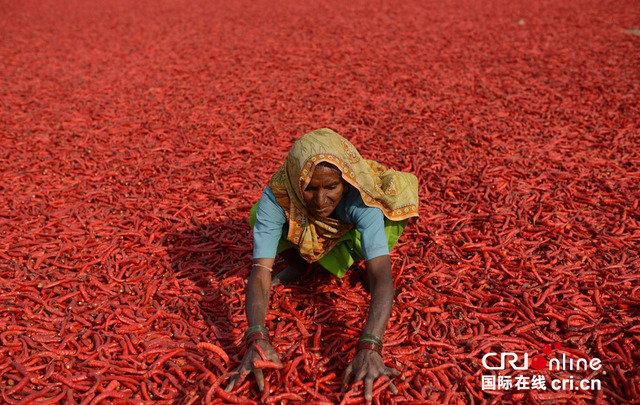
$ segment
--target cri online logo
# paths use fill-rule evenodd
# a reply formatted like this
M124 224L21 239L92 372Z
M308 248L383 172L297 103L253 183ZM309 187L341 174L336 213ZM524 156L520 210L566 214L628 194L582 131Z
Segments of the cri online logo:
M577 359L569 358L563 353L561 360L554 358L548 362L545 356L541 355L534 356L531 360L531 366L537 370L542 370L548 367L549 371L558 370L569 370L573 371L580 370L585 370L589 368L593 370L599 370L602 366L601 360L597 358L593 358L590 362L583 358ZM511 352L507 352L499 353L491 352L485 354L482 358L482 363L485 369L492 370L505 370L508 364L515 370L525 370L529 368L529 358L528 353L524 353L522 357L522 364L518 365L519 358L518 354ZM488 364L487 360L492 357L499 358L500 362L499 366L492 366ZM552 345L545 345L543 348L543 353L549 356L552 352ZM553 347L557 350L561 350L563 346L559 343L554 343Z

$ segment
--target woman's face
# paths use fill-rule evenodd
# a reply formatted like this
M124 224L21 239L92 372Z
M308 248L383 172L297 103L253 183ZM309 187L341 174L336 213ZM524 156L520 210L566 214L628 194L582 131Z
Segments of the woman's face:
M329 217L334 211L341 199L346 189L337 167L335 169L322 165L317 165L314 170L313 175L307 187L303 192L303 196L306 207L313 216L324 218Z

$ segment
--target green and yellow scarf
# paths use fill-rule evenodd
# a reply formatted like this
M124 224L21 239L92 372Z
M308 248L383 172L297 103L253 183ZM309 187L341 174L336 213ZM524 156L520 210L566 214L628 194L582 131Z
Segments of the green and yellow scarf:
M364 203L368 206L380 208L388 219L398 221L412 217L418 216L418 179L412 174L389 169L375 161L363 159L353 145L347 140L330 129L322 128L304 135L294 143L283 165L273 176L269 184L279 205L285 212L289 226L287 240L298 246L301 255L307 262L314 262L321 258L333 248L340 238L352 229L353 225L331 218L316 218L309 214L304 204L303 191L310 182L315 166L321 162L329 162L340 169L344 180L359 191Z

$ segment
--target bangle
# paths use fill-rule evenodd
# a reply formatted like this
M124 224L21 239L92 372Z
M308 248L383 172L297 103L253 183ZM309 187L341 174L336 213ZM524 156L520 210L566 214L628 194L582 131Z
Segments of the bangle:
M382 346L377 344L376 343L359 341L358 344L358 351L365 350L371 350L376 352L381 355L382 355Z
M255 263L251 266L254 267L261 267L266 269L270 271L271 273L272 269L272 268L269 267L261 264Z
M268 333L268 330L265 326L261 325L254 325L254 326L247 327L249 328L245 331L245 340L250 335L253 333L258 331Z
M360 339L359 341L368 342L372 342L377 344L382 347L382 340L378 337L372 334L363 334Z
M380 347L382 347L382 345L380 342L373 339L366 338L362 338L357 342L365 342L374 344Z
M264 340L268 342L269 342L269 335L267 332L259 331L255 331L245 337L246 342L247 346L251 346L255 341L260 340Z

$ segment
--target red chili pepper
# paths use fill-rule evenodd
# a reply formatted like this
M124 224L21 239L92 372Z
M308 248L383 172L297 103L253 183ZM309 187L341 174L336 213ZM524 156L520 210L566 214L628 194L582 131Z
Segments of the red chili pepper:
M281 369L285 366L269 361L260 360L256 360L252 363L254 367L260 369Z
M256 402L251 400L245 399L242 398L232 394L228 393L218 386L216 386L215 389L215 393L223 399L229 402L237 404L255 404Z
M6 392L6 395L9 396L13 395L15 393L19 392L28 384L30 380L30 376L26 376L21 379L19 383L15 385Z
M313 342L313 349L316 350L320 350L320 342L321 338L322 328L321 324L318 324L316 331L314 335Z
M286 400L293 401L304 401L304 398L296 394L292 393L283 393L278 395L269 397L265 400L267 404L272 404L277 402Z
M254 343L252 346L252 347L259 355L262 361L263 360L267 360L267 356L265 352L263 350L258 344Z
M71 380L59 374L57 375L56 376L56 380L75 390L80 391L87 391L92 387L89 385L81 384Z
M204 349L209 350L217 354L224 360L227 365L229 365L229 358L225 351L221 348L211 343L206 342L202 342L197 344L197 348L200 349Z

